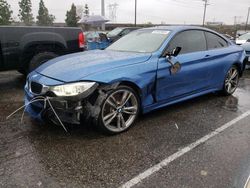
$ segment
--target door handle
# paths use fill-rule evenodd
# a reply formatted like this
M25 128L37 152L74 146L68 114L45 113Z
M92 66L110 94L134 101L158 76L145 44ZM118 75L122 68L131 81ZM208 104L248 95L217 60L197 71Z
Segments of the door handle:
M208 58L212 56L208 54L204 56L206 57L204 58Z

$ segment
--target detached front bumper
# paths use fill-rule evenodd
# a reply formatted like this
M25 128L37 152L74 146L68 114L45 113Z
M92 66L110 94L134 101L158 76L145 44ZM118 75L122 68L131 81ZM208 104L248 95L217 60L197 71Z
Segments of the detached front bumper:
M32 101L36 96L32 95L26 88L25 91L25 98L26 112L29 114L31 118L40 121L44 122L42 121L48 120L58 124L58 120L50 105L51 104L56 113L62 122L66 123L75 124L80 124L81 120L81 116L83 112L82 108L83 108L82 104L83 105L82 101L74 101L66 100L55 97L56 98L49 97L45 100L35 101L37 102L32 102ZM41 96L46 98L48 96Z
M25 104L26 106L25 111L29 114L31 118L40 121L48 120L58 124L59 123L57 115L63 123L80 124L84 116L89 113L89 109L85 107L90 103L87 102L98 86L98 84L96 84L92 87L84 92L78 95L74 96L59 97L49 91L45 91L46 88L56 85L62 85L66 83L38 74L37 72L32 72L28 77L27 82L24 89L25 91Z
M41 121L43 120L42 116L44 109L45 111L44 107L44 104L41 102L35 102L31 104L29 104L30 102L34 97L30 96L26 90L25 91L25 97L24 99L26 108L25 106L25 112L27 112L31 118L35 119L36 120Z

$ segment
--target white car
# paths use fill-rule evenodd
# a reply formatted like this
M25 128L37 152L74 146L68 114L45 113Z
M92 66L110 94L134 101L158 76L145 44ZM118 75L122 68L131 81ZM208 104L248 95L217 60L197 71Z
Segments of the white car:
M250 32L246 33L242 35L236 39L236 43L237 45L241 45L249 41L250 43Z
M246 53L246 60L247 58L246 64L246 68L249 69L250 69L250 42L248 42L244 43L243 45L241 45L245 51Z

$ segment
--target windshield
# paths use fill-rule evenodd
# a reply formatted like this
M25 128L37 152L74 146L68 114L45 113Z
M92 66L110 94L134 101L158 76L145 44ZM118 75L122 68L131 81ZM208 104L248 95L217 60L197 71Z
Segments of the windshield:
M160 47L169 35L170 31L162 30L138 30L140 31L135 31L123 37L108 47L107 50L122 51L135 52L139 52L150 53L155 51L160 48Z
M97 32L90 32L86 34L87 41L88 40L92 40L96 38L99 38L99 33Z
M237 39L242 40L246 40L250 39L250 33L247 33L242 35Z
M116 36L124 29L120 28L117 28L113 30L108 33L107 36L110 37Z

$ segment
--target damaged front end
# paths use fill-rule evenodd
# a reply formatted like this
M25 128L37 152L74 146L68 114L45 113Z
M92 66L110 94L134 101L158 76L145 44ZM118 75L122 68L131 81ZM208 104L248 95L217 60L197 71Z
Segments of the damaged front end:
M29 76L26 83L25 88L25 111L34 119L41 121L47 120L51 121L56 124L60 124L60 121L64 123L75 124L79 124L83 121L91 119L97 120L100 112L100 107L107 94L107 91L115 86L110 87L104 86L94 82L87 82L65 83L49 78L44 79L44 76L34 75L36 76ZM38 97L45 99L39 101L35 101Z

